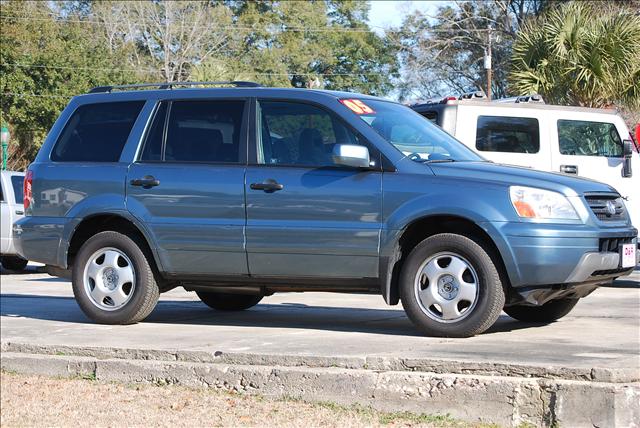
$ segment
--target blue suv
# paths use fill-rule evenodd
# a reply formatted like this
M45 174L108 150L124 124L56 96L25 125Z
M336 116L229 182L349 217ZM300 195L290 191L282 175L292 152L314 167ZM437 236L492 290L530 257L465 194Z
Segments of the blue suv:
M101 87L72 99L55 123L25 178L25 218L13 225L19 252L24 258L47 264L52 274L71 276L75 298L86 316L102 324L128 324L143 320L154 309L160 293L179 286L196 293L205 304L217 310L242 310L256 305L264 296L286 291L322 291L381 294L390 306L401 301L408 316L424 334L459 337L475 335L490 327L502 311L521 321L551 322L567 314L580 298L634 269L637 259L637 230L633 228L620 195L605 183L489 163L408 107L378 98L353 93L300 89L265 88L246 81Z

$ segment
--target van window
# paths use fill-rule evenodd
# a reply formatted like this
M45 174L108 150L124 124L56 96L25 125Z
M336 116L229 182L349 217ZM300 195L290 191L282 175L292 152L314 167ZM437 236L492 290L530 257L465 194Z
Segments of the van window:
M51 160L59 162L117 162L133 126L144 104L144 101L135 101L131 102L116 102L81 105L72 115L62 132L51 154Z
M610 123L573 120L558 120L557 125L558 130L559 148L561 154L568 155L596 156L613 157L621 157L623 152L622 141L614 124Z
M424 111L426 112L421 112L420 114L435 124L438 124L438 116L437 112L433 111Z
M240 100L236 101L224 100L175 101L170 104L169 119L164 154L164 161L177 162L235 163L240 163L239 157L240 137L245 102Z
M539 152L540 145L539 134L539 123L537 119L532 118L491 116L479 116L477 121L476 148L481 151L517 153L535 153Z
M260 101L258 118L261 131L258 143L258 162L262 164L297 165L314 167L335 166L332 157L333 146L337 143L342 144L360 144L358 137L333 116L323 109L305 103L273 101Z
M11 175L11 181L14 192L15 204L23 204L23 191L24 177L19 175Z

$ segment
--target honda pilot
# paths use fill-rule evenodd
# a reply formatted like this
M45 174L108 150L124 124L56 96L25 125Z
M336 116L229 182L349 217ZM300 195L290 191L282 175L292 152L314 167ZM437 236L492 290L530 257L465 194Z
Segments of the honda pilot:
M620 195L608 185L582 178L490 163L406 106L371 96L323 90L267 88L248 82L224 82L216 84L190 83L101 87L73 98L56 121L24 179L24 217L13 226L20 256L48 265L50 273L71 277L74 296L85 315L101 324L129 324L144 320L155 307L160 294L179 286L194 292L208 307L223 311L248 309L275 292L312 291L380 294L389 305L402 304L408 316L425 335L464 337L482 333L494 323L502 311L519 320L541 322L557 321L599 286L632 272L638 262L637 235Z

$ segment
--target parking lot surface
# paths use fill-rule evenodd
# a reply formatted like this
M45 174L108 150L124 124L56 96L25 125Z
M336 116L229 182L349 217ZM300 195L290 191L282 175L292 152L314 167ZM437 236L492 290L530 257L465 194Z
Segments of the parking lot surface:
M180 288L162 295L158 306L147 320L136 325L124 326L97 325L86 318L76 304L68 281L39 273L31 265L27 273L13 274L3 271L1 277L1 339L3 343L142 349L204 351L211 352L330 357L368 357L373 356L430 359L451 359L468 362L485 362L581 368L610 368L640 371L640 271L599 290L581 301L569 315L555 323L543 326L518 322L503 314L495 325L485 334L465 339L421 337L405 315L401 306L387 307L380 296L321 293L284 293L264 298L260 305L244 312L230 313L213 311L200 302L196 295Z

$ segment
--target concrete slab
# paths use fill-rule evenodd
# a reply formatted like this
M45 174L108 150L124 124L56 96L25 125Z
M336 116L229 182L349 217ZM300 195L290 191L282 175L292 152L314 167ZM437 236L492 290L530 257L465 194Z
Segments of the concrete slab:
M298 357L357 358L374 362L376 357L384 359L401 358L404 364L419 366L427 360L454 360L468 363L515 364L536 367L574 369L582 373L624 371L620 381L640 380L640 271L584 298L568 316L553 324L542 326L518 322L503 314L498 321L487 333L468 339L433 338L420 336L406 317L400 306L388 307L379 296L320 293L287 293L266 297L261 304L250 310L238 313L215 312L200 302L195 294L178 289L162 295L157 308L145 322L129 326L107 326L94 324L85 317L75 303L68 281L32 271L25 274L2 274L0 278L1 338L3 343L160 350L198 351L242 355L284 355Z
M399 307L386 307L379 296L325 294L282 294L266 298L263 304L242 313L221 313L210 310L192 294L179 289L163 295L157 308L146 322L131 326L104 326L91 323L78 309L67 281L30 270L27 274L0 274L1 367L6 370L47 375L91 378L99 381L173 383L271 396L367 405L383 410L446 413L461 419L495 423L506 426L640 426L640 292L640 272L597 291L579 303L571 314L552 325L543 326L521 323L504 316L487 333L467 340L420 337Z

